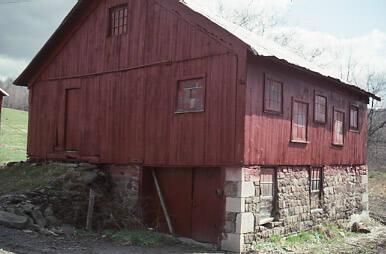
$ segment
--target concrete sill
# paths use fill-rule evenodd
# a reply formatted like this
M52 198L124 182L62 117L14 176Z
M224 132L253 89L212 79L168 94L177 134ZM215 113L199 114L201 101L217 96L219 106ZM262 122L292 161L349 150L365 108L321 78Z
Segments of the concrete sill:
M323 213L323 209L319 209L321 208L317 209L312 209L311 212L312 214L319 213L317 214L322 214Z
M263 219L259 221L259 225L263 225L274 221L274 217L273 219L272 217L270 218Z

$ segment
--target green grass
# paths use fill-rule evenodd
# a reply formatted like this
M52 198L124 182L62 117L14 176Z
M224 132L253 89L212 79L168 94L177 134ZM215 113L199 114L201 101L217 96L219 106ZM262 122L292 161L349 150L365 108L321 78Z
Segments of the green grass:
M25 161L26 159L27 130L28 122L28 113L23 111L16 110L4 108L3 107L1 115L0 138L0 164L9 162L14 161Z
M320 247L334 244L335 245L344 242L345 237L350 237L356 235L344 229L334 225L323 225L309 231L303 231L297 234L292 235L284 237L278 235L274 235L270 237L269 241L264 242L256 244L255 249L258 250L262 250L266 248L275 249L290 249L294 248L305 249L309 249L316 250ZM318 252L311 252L314 253L320 253Z
M0 195L11 192L31 190L32 189L45 186L49 183L68 172L68 167L65 167L59 164L53 164L33 165L25 163L19 163L7 168L6 166L0 167Z
M133 246L148 247L156 247L163 246L174 245L178 244L178 241L170 236L168 236L151 231L143 230L132 231L125 229L117 231L111 230L107 230L103 233L111 239L121 244Z
M369 179L384 178L386 178L386 171L380 171L372 170L370 171L369 172Z

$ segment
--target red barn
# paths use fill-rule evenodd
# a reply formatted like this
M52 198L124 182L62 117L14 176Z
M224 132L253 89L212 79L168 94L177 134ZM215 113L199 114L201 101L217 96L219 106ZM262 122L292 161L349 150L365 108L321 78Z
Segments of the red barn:
M5 96L9 96L7 92L6 92L2 89L0 87L0 115L1 117L1 113L3 101L3 97Z
M16 85L28 86L30 93L28 148L28 158L43 160L84 161L107 166L122 193L153 202L142 202L144 223L163 231L168 229L151 174L154 169L174 233L204 242L217 243L224 250L243 252L253 249L253 243L275 234L287 234L309 228L317 223L344 219L367 210L367 170L366 166L367 106L369 98L380 99L374 95L330 76L277 46L223 20L207 13L192 1L161 0L80 0L46 44L16 81Z

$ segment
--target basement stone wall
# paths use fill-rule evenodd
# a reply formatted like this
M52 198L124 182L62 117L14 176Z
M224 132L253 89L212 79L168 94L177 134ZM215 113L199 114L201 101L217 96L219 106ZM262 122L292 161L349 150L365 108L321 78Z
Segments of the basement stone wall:
M259 216L260 190L260 167L225 168L226 175L225 182L226 210L224 236L221 246L223 250L239 253L251 251L257 243L274 235L287 235L309 229L321 223L343 223L353 215L368 211L368 170L366 166L323 166L323 186L320 198L311 196L309 166L292 167L284 166L275 168L277 180L276 189L276 197L274 203L273 221L267 222L262 221Z
M143 226L141 222L142 217L141 213L140 204L139 189L140 179L142 167L139 165L107 165L104 169L110 177L112 184L112 193L113 199L112 201L114 205L115 211L114 210L116 220L126 227L132 229L141 229Z

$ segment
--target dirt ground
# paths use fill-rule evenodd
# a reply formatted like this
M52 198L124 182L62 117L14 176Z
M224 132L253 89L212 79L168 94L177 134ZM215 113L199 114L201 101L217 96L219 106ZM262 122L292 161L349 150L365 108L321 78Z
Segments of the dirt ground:
M11 229L0 226L0 254L83 254L125 254L129 253L148 254L185 253L208 253L208 251L204 251L194 247L182 244L180 245L167 246L162 248L146 248L126 246L122 246L97 237L78 237L74 238L58 237L49 237L34 232L32 233L26 233L19 230Z

